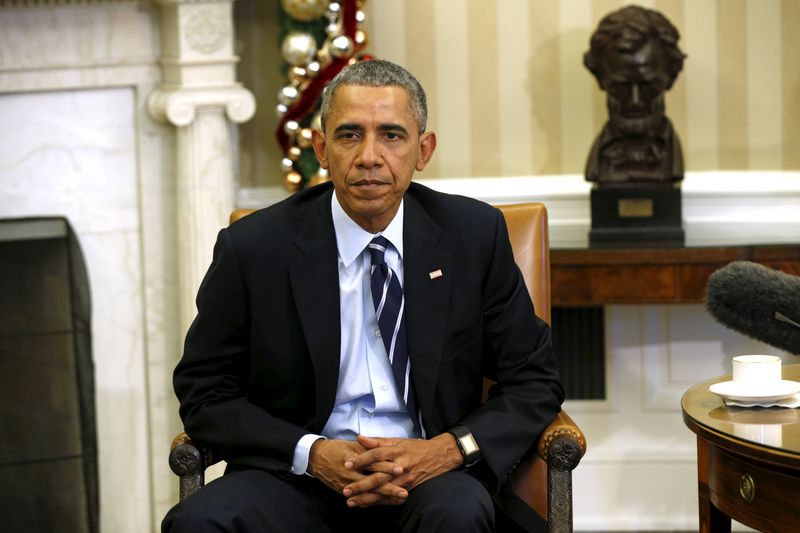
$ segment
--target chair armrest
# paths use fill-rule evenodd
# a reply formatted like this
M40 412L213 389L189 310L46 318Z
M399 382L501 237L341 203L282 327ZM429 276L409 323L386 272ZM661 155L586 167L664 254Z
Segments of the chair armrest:
M172 471L181 478L179 484L181 501L193 494L203 486L205 469L218 461L209 450L189 437L186 433L182 432L173 439L169 456L169 464Z
M562 410L550 424L543 431L538 442L538 455L550 465L565 470L573 470L579 463L586 450L586 440L584 434L571 418Z

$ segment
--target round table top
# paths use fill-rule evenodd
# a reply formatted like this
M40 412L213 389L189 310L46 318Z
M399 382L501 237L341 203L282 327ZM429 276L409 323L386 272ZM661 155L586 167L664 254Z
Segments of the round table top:
M732 380L730 374L699 383L688 390L681 399L684 421L689 428L700 436L715 443L753 455L759 456L761 459L800 468L800 408L727 407L721 398L707 389L714 383ZM800 364L782 366L782 376L784 380L800 381Z

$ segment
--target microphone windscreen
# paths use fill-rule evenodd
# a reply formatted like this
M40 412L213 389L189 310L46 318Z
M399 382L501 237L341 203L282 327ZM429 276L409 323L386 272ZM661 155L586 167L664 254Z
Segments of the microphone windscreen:
M723 325L762 342L794 354L800 354L800 290L800 277L787 274L756 263L744 261L735 261L716 271L710 276L707 285L706 306L711 315Z

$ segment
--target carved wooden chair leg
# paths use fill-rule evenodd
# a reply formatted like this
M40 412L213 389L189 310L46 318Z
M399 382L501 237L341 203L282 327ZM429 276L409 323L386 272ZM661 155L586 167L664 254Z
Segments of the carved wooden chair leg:
M571 435L566 434L552 440L549 444L547 452L548 474L548 532L553 533L572 533L573 529L572 514L572 471L579 463L584 451L580 442Z

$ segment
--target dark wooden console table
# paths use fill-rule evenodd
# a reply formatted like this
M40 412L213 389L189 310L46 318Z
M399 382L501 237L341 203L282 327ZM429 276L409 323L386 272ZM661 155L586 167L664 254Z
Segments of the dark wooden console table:
M761 531L780 533L800 532L800 409L726 407L720 398L709 391L707 387L713 383L732 379L729 375L699 383L687 391L681 401L684 422L697 436L698 490L700 531L706 533L731 532L731 518ZM783 368L783 379L800 381L800 365L788 365Z
M553 306L568 307L586 307L613 304L678 304L699 303L703 301L708 276L716 270L735 260L753 261L791 274L800 275L800 244L767 244L708 247L648 248L599 249L594 248L572 249L551 248L551 286Z
M683 247L661 248L591 248L578 242L559 240L558 235L551 239L551 289L554 348L558 354L559 367L570 399L605 399L606 345L604 331L606 305L629 304L642 305L698 304L704 301L708 277L716 270L735 260L749 260L792 274L800 275L800 234L796 243L754 244L726 244L722 246L697 246L695 242Z

